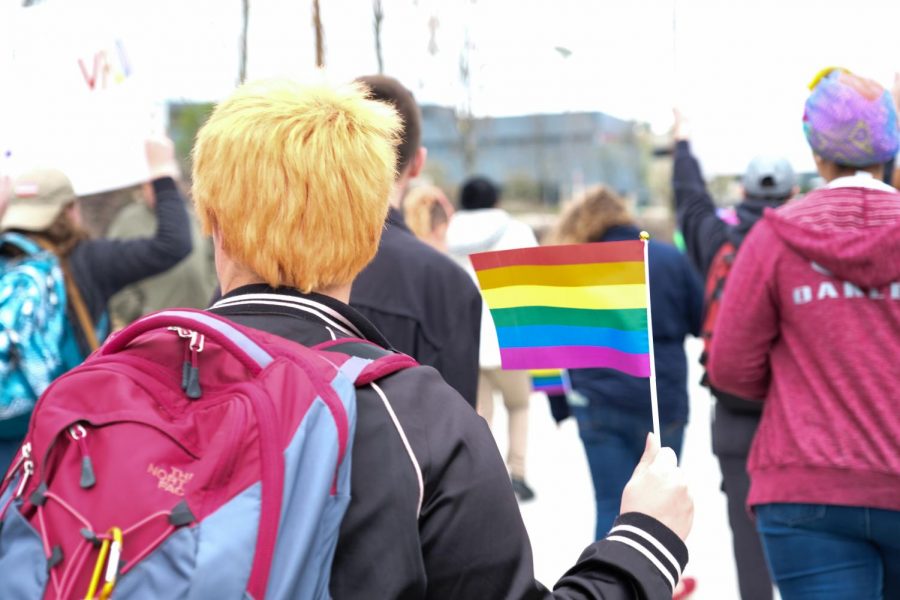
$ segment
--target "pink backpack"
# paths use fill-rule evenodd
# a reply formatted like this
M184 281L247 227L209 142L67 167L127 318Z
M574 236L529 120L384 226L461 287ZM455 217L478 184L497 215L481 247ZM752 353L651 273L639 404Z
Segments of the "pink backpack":
M0 598L143 598L325 598L340 523L350 499L350 459L356 415L355 388L417 363L361 340L331 346L346 352L354 346L367 348L364 358L321 348L307 348L279 337L247 328L202 311L170 310L146 317L116 335L82 365L56 380L39 399L24 443L0 490Z

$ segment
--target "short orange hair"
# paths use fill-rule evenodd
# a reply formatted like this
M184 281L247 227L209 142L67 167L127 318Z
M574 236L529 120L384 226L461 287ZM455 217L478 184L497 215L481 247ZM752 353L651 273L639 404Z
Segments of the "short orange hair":
M305 85L288 80L273 80L244 84L231 97L219 104L198 134L193 151L193 197L206 235L216 231L228 257L253 271L270 286L289 286L307 292L350 283L375 255L383 228L396 169L396 146L401 123L392 106L365 98L368 92L362 85Z

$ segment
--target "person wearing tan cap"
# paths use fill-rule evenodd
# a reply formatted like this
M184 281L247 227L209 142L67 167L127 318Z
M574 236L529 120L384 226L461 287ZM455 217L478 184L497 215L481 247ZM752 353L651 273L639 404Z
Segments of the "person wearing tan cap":
M19 176L12 187L10 200L2 219L2 229L41 232L49 228L65 208L70 212L69 218L77 210L76 198L73 188L67 177L60 171L53 169L36 169Z
M30 352L29 341L41 333L31 311L40 309L40 305L28 299L17 304L9 290L0 285L0 415L0 469L4 469L18 450L19 443L26 430L33 402L53 379L79 363L108 333L106 313L109 299L123 287L171 268L191 252L191 240L185 203L175 183L179 173L171 140L148 140L146 151L156 202L157 229L153 237L129 240L92 239L82 225L76 194L68 178L60 170L44 168L27 171L11 182L0 182L0 196L7 196L5 211L0 197L2 241L0 245L0 283L12 269L21 268L23 254L34 255L26 246L53 253L63 275L56 275L57 287L51 281L60 270L53 264L46 268L48 285L37 297L48 297L52 305L57 295L66 299L64 322L58 349L41 345L41 353Z

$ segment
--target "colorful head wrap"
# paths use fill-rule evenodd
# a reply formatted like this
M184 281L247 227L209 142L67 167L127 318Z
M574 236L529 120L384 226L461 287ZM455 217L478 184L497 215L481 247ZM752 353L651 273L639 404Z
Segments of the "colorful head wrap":
M839 164L854 167L863 167L887 162L895 156L900 145L896 110L890 93L874 81L857 76L844 69L828 68L819 73L810 85L812 92L806 102L803 121L805 134L812 150L824 158Z

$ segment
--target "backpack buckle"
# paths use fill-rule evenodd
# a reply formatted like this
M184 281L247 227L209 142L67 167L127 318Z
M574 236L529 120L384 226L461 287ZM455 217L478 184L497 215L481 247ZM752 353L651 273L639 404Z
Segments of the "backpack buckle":
M176 332L181 338L192 338L193 332L187 329L175 326L171 326L167 328L170 331Z

